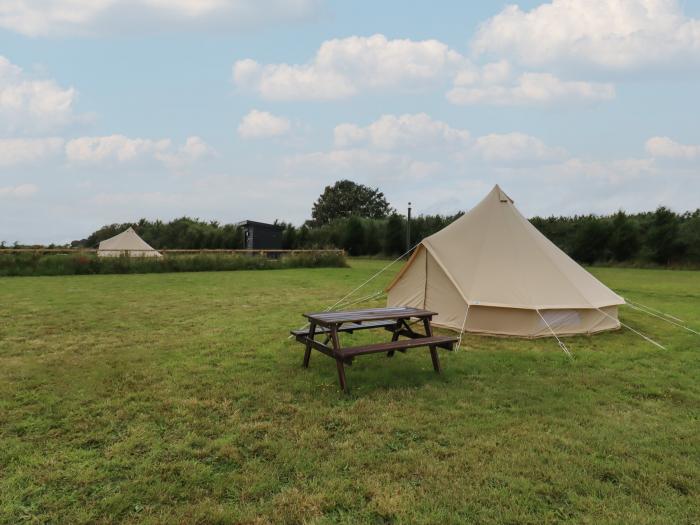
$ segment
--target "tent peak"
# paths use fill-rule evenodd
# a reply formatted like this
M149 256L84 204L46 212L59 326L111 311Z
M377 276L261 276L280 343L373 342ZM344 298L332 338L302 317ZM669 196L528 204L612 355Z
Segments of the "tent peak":
M491 192L493 195L497 196L499 201L503 203L510 202L508 203L514 204L514 202L502 189L498 184L495 184Z

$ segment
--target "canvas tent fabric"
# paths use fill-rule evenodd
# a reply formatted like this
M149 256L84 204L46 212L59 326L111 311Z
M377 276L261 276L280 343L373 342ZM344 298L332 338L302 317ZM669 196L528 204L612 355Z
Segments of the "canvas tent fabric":
M155 250L148 244L130 227L128 229L111 238L101 241L98 248L97 255L103 257L127 255L133 257L162 257L162 254Z
M433 324L452 329L494 335L528 337L552 336L552 330L558 335L587 334L620 328L617 309L625 301L590 274L545 237L518 211L513 201L496 185L489 194L470 211L440 231L424 239L418 246L407 263L387 289L388 306L413 306L438 312Z

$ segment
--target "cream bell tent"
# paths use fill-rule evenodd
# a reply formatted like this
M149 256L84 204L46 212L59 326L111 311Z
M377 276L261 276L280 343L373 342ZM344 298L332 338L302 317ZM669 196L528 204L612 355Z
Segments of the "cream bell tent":
M513 201L497 185L477 206L447 227L423 240L404 267L387 289L389 306L405 305L433 310L439 313L433 324L448 328L486 334L526 337L536 337L552 335L588 334L620 328L617 309L625 301L604 285L565 254L536 229L516 208Z
M127 230L113 237L100 242L97 253L98 256L119 256L123 254L133 257L163 257L160 253L154 249L142 239L138 235L130 226Z

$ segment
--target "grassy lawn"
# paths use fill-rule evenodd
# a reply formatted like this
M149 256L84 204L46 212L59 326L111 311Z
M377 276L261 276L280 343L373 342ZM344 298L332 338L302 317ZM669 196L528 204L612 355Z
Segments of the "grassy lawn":
M287 329L302 324L301 312L324 308L386 263L355 260L350 268L135 275L0 278L0 522L83 523L555 523L698 523L700 519L700 338L626 308L621 318L668 347L663 352L627 330L566 340L576 359L571 363L551 339L529 341L468 336L459 353L440 352L445 375L435 376L426 348L388 359L380 355L361 357L347 371L351 395L339 392L334 361L314 352L309 370L301 369L302 347L287 339ZM595 275L622 295L669 312L700 328L700 272L611 269L594 269ZM386 333L348 335L358 341L386 339ZM393 270L362 292L372 294L391 278Z

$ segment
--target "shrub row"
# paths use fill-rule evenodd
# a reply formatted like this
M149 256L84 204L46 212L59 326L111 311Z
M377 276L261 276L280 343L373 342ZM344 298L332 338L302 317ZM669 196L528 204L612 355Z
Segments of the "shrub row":
M622 211L611 215L586 215L570 217L535 217L529 220L535 227L575 260L587 264L620 264L644 266L655 265L681 267L697 267L700 263L700 210L679 214L661 206L654 212L628 214ZM406 220L403 216L393 215L386 219L362 219L355 217L339 219L323 226L310 228L306 226L296 228L291 225L284 225L284 248L297 249L315 246L343 247L350 255L397 255L406 251ZM411 246L446 226L461 215L451 216L419 216L411 220Z
M681 267L696 267L700 265L700 209L680 214L661 206L653 212L629 214L622 211L611 215L582 215L570 217L533 217L530 222L553 242L577 261L588 264L617 264L641 266L654 265ZM383 219L362 218L353 216L340 218L322 225L307 223L299 227L283 222L276 223L283 228L283 249L298 249L343 248L352 256L395 256L407 250L405 217L393 214ZM241 227L183 217L169 222L140 220L136 223L114 224L105 226L85 239L73 242L71 246L96 248L100 242L132 226L155 249L242 248L244 243ZM451 215L421 215L412 219L410 226L410 246L445 227L462 214ZM4 243L0 242L0 253Z
M344 254L331 252L320 252L285 255L277 259L260 256L225 254L207 254L167 255L161 258L132 258L127 256L115 257L99 257L92 253L62 254L18 253L4 253L0 252L0 276L35 276L146 273L217 271L324 267L343 267L347 266Z

